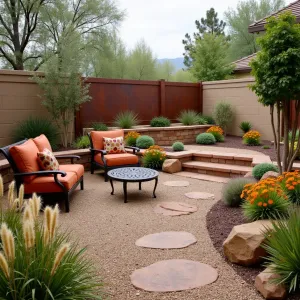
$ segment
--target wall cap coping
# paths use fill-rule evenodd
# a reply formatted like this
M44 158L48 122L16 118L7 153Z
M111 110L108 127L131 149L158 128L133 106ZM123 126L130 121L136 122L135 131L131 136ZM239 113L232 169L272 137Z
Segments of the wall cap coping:
M203 86L208 85L216 85L223 84L240 83L249 82L253 82L255 81L254 77L247 77L243 78L237 79L232 79L216 81L206 81L202 82L202 84Z

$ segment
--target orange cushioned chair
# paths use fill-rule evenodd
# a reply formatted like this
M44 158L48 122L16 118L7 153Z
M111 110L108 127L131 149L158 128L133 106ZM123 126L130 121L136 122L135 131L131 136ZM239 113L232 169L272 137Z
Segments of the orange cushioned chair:
M52 196L60 194L64 196L66 212L69 212L69 199L70 195L76 188L80 184L82 191L84 187L84 179L83 181L84 170L83 166L79 164L73 164L75 159L80 159L80 156L70 155L57 155L54 157L58 158L71 159L72 163L71 165L60 165L58 170L53 170L41 171L37 159L37 153L42 151L46 148L51 151L52 151L51 145L45 135L41 135L33 139L25 140L19 142L2 148L0 150L9 162L14 172L14 176L18 190L21 184L24 184L25 196L30 196L33 192L46 196Z
M91 174L94 174L95 167L100 167L98 168L104 169L105 181L108 181L107 172L112 169L123 167L128 167L139 166L139 161L138 157L135 153L140 151L140 149L136 147L125 146L125 148L131 149L133 150L133 154L128 153L112 154L107 154L104 148L104 138L111 138L124 137L124 130L115 130L113 131L91 131L88 135L90 139L90 143L91 147L90 149L91 153Z

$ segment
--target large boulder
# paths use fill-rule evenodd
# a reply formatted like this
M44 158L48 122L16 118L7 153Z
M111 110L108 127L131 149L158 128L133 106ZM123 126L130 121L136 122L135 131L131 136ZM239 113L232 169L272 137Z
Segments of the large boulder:
M246 178L250 178L255 179L253 175L252 176L252 172L248 172L243 176Z
M277 178L279 175L279 173L273 171L269 171L267 172L262 176L261 180L269 178Z
M270 268L267 268L256 277L255 282L255 286L258 291L262 294L265 299L283 299L287 296L287 291L283 284L275 284L271 282L276 278L278 278L278 275L273 273L272 272Z
M223 248L225 256L232 262L238 264L246 266L254 265L259 263L262 261L262 257L266 255L266 251L261 247L265 239L264 236L264 232L266 228L271 229L273 228L271 221L267 220L262 220L235 226L234 226L231 232L223 244Z
M163 164L162 169L165 172L169 173L173 173L180 172L182 170L182 166L180 161L177 159L166 159Z

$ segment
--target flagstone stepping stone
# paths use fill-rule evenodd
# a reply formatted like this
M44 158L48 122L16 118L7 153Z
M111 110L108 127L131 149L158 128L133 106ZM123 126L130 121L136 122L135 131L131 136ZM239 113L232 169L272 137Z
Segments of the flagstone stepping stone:
M181 259L173 259L171 260L159 261L147 267L136 270L130 276L132 284L136 287L143 290L153 292L172 292L192 289L212 283L217 280L218 276L217 270L208 265L199 262Z
M159 204L154 208L154 212L159 213L157 214L162 214L166 216L174 216L187 215L189 214L197 211L197 207L193 205L187 203L175 202L163 202Z
M188 192L190 193L186 193L185 196L191 199L202 200L214 200L214 194L202 192Z
M164 185L168 186L177 187L186 187L190 185L191 184L187 181L167 181L163 183L165 184Z
M195 236L190 233L181 231L175 232L177 231L172 231L168 232L163 232L147 235L137 240L135 244L138 246L147 248L162 249L177 249L184 248L196 243L197 241L195 237Z
M158 214L163 214L165 216L172 216L189 215L190 213L191 212L176 211L165 209L163 208L159 205L158 205L154 207L154 212Z

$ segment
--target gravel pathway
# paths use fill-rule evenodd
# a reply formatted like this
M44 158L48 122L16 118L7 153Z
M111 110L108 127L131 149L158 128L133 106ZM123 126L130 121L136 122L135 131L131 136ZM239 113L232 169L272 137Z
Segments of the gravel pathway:
M61 213L60 222L63 228L72 229L74 238L78 237L81 246L87 246L87 252L105 283L105 290L111 294L110 299L125 300L139 299L148 300L178 299L193 300L226 300L230 299L241 300L251 300L262 299L249 284L242 280L223 259L213 246L206 228L206 214L214 203L219 199L222 184L218 183L187 179L191 184L187 187L171 187L163 185L164 181L182 180L179 176L160 173L156 199L151 198L152 191L154 182L143 183L143 191L138 191L138 183L128 185L128 204L123 203L122 183L116 183L114 196L110 195L110 184L104 182L103 177L96 174L92 175L85 173L85 190L76 192L72 197L69 214ZM165 259L186 259L193 260L208 264L217 269L219 274L218 280L213 284L187 291L171 293L152 293L135 289L130 282L130 274L135 270ZM135 246L135 241L145 235L163 231L186 231L194 235L198 242L186 248L173 250L147 249ZM198 211L190 215L175 217L168 217L154 213L153 208L162 201L174 201L190 203L198 206ZM216 194L214 200L199 200L189 199L183 195L187 192L197 192L200 191Z

